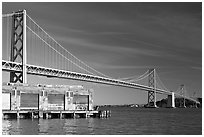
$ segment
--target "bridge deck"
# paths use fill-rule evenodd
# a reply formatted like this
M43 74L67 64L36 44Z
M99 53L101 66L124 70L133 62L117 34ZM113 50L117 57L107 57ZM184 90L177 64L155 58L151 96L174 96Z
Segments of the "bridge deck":
M171 95L171 91L169 91L157 88L155 90L154 88L139 84L129 82L116 79L109 78L91 75L80 73L63 70L61 70L50 68L39 66L26 64L26 70L28 74L34 75L38 75L50 77L56 77L60 78L77 80L90 82L103 84L110 85L119 86L124 87L137 89L145 91L153 91L153 90L157 93L162 94ZM2 70L7 71L13 71L22 72L22 64L20 63L2 60ZM201 103L198 101L189 97L185 97L185 98L193 101L199 104ZM176 96L184 97L182 95L178 94L175 93L175 97Z

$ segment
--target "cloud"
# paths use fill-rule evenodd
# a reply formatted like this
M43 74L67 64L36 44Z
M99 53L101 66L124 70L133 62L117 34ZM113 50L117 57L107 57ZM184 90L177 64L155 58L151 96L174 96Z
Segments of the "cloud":
M147 49L135 46L133 47L132 45L132 47L117 45L105 44L97 43L90 41L86 39L72 37L57 37L56 39L59 41L64 41L62 42L68 44L66 45L74 44L75 46L86 48L97 50L99 51L97 52L109 52L121 54L122 53L128 55L132 54L133 55L138 55L155 56L163 56L164 54L163 52L156 49L151 48ZM165 53L166 57L168 54Z
M196 67L195 66L191 67L192 69L202 71L202 67Z

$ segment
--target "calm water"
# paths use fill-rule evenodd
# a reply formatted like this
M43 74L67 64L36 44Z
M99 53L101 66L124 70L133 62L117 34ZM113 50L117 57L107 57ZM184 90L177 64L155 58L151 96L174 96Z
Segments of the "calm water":
M126 135L127 134L137 135L160 134L166 135L179 134L185 135L194 134L202 134L202 109L193 109L195 108L187 109L178 108L176 109L165 109L167 108L159 109L135 108L113 107L109 108L112 112L112 116L106 119L90 118L84 119L86 118L80 119L50 119L46 120L42 119L18 119L2 120L2 126L3 134L25 134L29 135L33 134L37 135L38 134L44 135L45 134L49 134L53 135L60 134L86 134L84 135L95 134L99 135L101 134L105 135L118 134Z

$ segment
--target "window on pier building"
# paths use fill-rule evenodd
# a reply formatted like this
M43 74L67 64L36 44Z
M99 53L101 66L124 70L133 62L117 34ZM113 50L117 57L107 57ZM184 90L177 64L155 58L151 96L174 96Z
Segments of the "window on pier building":
M88 95L81 95L75 94L77 95L74 95L73 99L73 103L76 104L88 104L89 103L88 100Z
M71 93L70 91L70 97L73 97L74 96L72 91Z
M69 92L66 92L66 96L69 97L70 97L69 94L70 96Z
M75 94L73 98L73 104L75 104L75 110L88 110L89 108L89 97L90 96L86 95Z

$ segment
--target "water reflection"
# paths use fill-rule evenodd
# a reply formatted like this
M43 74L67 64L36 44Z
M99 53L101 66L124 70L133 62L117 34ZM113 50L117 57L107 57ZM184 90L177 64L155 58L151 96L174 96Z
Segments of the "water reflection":
M20 133L26 135L33 135L37 133L38 133L38 127L37 129L39 122L39 120L37 119L32 119L34 120L30 119L19 119L19 121L18 125L20 129Z
M95 119L91 118L86 119L88 120L88 130L90 134L95 134L94 131L94 120Z
M2 134L5 135L10 135L11 133L10 134L11 128L11 121L7 120L4 120L2 123Z
M2 134L5 135L13 135L11 134L19 135L21 132L21 128L19 123L20 123L19 119L12 119L8 120L2 120Z
M77 126L76 123L77 119L67 119L66 118L65 123L63 128L65 132L65 134L76 134L76 130Z
M2 134L5 135L13 135L11 134L20 135L20 134L27 135L38 134L42 135L53 134L94 134L94 118L89 118L85 119L7 119L9 120L3 119L2 124Z
M48 124L48 120L43 119L39 119L39 125L38 123L39 130L39 134L43 134L41 135L45 134L48 134L48 130L49 128Z
M132 110L127 113L127 111L121 111L121 108L115 108L112 114L113 114L111 118L107 119L90 118L68 119L7 119L2 119L2 135L17 135L21 134L30 135L34 134L36 135L40 134L43 135L50 134L48 135L69 134L86 135L95 134L99 135L101 134L105 135L118 134L129 134L136 135L141 134L139 135L146 134L144 135L151 134L165 134L169 135L176 134L202 134L202 110L200 109L195 110L189 109L182 110L180 109L171 110L167 109L138 109Z

